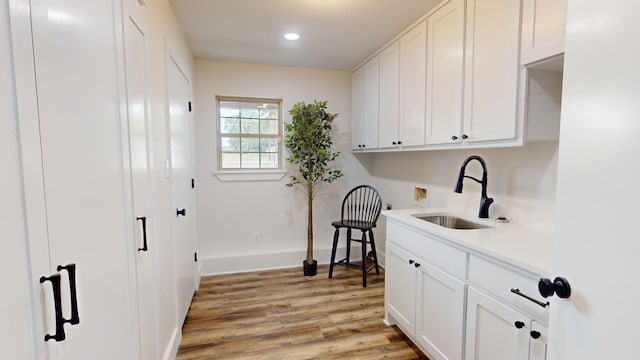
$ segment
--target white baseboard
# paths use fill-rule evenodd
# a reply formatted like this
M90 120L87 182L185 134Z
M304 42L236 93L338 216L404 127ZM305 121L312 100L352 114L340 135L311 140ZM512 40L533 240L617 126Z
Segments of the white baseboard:
M302 250L293 251L262 253L204 257L200 258L201 266L200 270L202 276L267 270L296 267L301 265L306 256L306 251ZM319 264L328 264L330 261L331 249L315 249L314 256ZM352 246L351 254L351 258L356 261L361 259L359 246ZM345 257L345 247L338 248L336 259L341 259ZM378 253L378 260L380 265L384 265L384 254Z
M180 327L175 327L172 333L171 339L164 352L163 360L176 360L177 354L181 341L182 336Z

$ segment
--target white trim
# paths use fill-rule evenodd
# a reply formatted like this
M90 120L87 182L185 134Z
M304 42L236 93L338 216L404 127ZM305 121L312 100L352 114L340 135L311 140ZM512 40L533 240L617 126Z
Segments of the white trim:
M264 253L241 254L221 256L215 256L198 259L201 263L201 275L206 276L269 270L297 267L301 265L306 256L306 251L301 249L288 251ZM331 252L330 248L314 250L314 256L317 260L319 264L328 264L330 259ZM360 260L360 253L361 247L359 246L352 246L351 255L351 259L355 261ZM336 255L336 259L341 259L345 257L345 246L338 248ZM383 267L384 256L378 251L378 257L379 265Z
M164 352L163 356L163 360L169 360L176 359L177 353L182 339L182 335L179 327L175 327L173 331L169 342Z
M212 174L222 182L239 181L280 181L288 173L283 170L274 170L272 171L266 170L254 171L217 171Z

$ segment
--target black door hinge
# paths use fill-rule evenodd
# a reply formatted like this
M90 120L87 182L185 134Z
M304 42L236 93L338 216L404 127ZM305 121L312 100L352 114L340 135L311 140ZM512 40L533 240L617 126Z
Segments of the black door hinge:
M192 110L192 104L190 100L188 103L188 111L191 112Z
M192 178L191 181L191 188L194 189L195 189L195 179Z
M197 262L198 261L197 252L194 252L194 262Z

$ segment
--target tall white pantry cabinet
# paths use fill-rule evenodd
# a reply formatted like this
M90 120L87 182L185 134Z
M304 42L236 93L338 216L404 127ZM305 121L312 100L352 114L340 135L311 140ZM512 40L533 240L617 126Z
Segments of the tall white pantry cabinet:
M19 294L24 302L22 312L1 314L23 332L14 335L19 342L2 344L2 359L160 359L152 320L154 316L153 290L145 289L145 283L153 283L152 269L141 260L145 255L143 242L147 214L141 214L140 192L143 188L145 170L139 171L140 149L130 149L141 142L135 139L146 114L136 118L132 100L138 95L144 97L144 85L136 87L134 72L126 73L126 67L136 65L129 56L125 62L125 33L128 24L123 17L123 2L116 0L16 0L2 3L2 71L13 66L13 74L6 73L16 89L8 89L14 112L6 111L8 128L15 131L13 158L3 157L3 163L10 160L9 175L2 178L2 185L9 185L8 178L13 178L12 189L16 196L16 223L3 225L2 235L15 236L10 240L16 244L15 256L6 260L13 265L12 273L29 281L29 287ZM144 83L144 73L138 76Z

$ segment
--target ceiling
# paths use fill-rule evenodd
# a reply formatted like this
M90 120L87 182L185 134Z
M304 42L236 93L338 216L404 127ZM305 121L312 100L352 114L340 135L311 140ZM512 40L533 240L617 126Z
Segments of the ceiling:
M426 13L441 0L169 0L195 57L244 62L341 70L350 70ZM301 39L293 42L283 39L283 35L289 32L300 33Z

